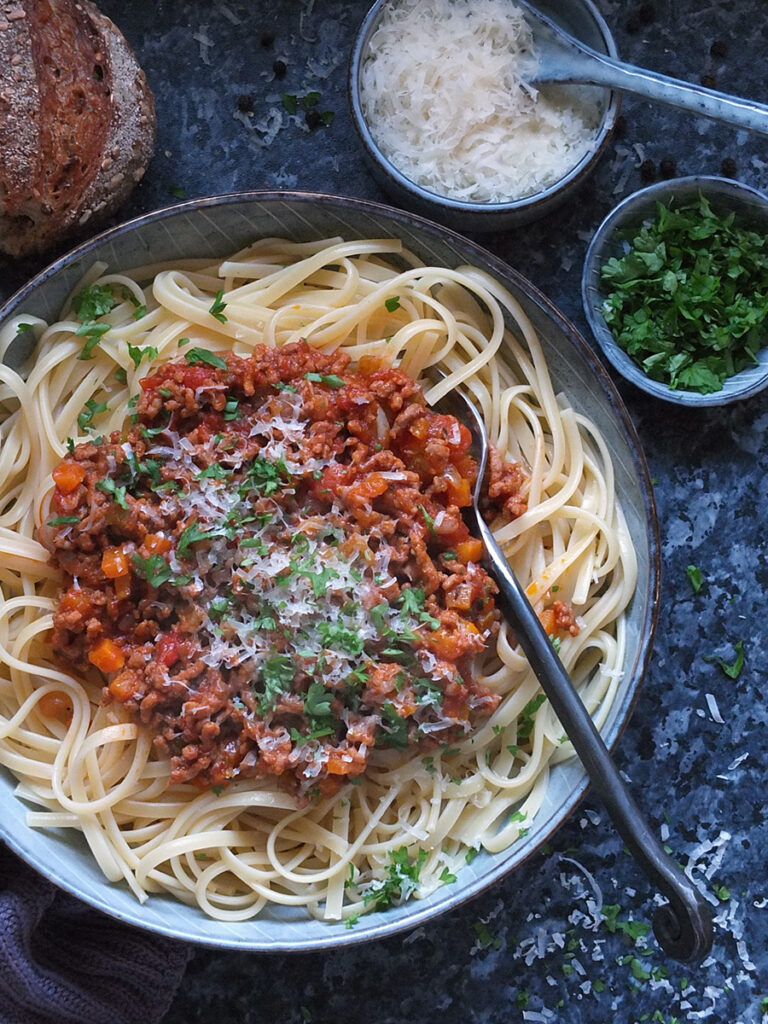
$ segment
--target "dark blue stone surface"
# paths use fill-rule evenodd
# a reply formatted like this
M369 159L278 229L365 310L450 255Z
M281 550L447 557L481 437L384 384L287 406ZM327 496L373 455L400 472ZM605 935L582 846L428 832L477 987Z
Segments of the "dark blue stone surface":
M650 673L616 756L639 801L676 855L710 896L716 918L715 950L702 965L687 967L667 960L644 930L653 906L653 891L629 859L601 807L588 799L542 853L484 895L409 935L341 952L272 958L203 950L196 953L164 1024L365 1021L384 1024L546 1021L747 1024L768 1020L768 829L765 812L768 771L768 703L765 692L768 603L768 390L744 403L693 413L659 402L618 381L646 451L656 489L664 551L660 621ZM158 100L158 155L120 218L196 196L243 189L288 188L384 199L364 167L348 114L345 73L351 38L366 8L366 0L230 0L225 4L206 0L104 0L102 8L116 20L137 50ZM623 134L613 140L596 173L569 206L528 227L479 240L532 280L587 334L580 302L580 269L590 237L611 206L674 163L676 174L721 173L722 166L740 180L768 190L767 139L626 97ZM648 3L599 0L623 58L670 74L768 102L768 5L762 0L658 0ZM280 92L301 94L320 91L320 109L334 111L333 125L312 131L286 115L270 146L262 141L270 109L280 110ZM3 269L5 293L38 267L29 263ZM732 680L712 657L733 664L738 643L743 646L744 669ZM617 928L596 910L595 885L606 905L619 905ZM704 585L695 593L685 572L690 564L702 570ZM237 110L240 96L252 98L253 116ZM274 80L273 61L285 62L285 78ZM261 43L264 31L274 34L272 46Z

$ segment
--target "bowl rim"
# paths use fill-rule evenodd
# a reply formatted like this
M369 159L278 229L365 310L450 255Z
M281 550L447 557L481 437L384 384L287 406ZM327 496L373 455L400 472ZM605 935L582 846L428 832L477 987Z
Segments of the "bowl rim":
M482 215L528 211L540 203L547 202L574 183L593 168L602 155L614 129L621 103L621 95L618 90L604 89L609 96L593 146L569 171L546 189L518 199L495 202L476 202L451 198L421 186L403 173L383 153L376 142L363 112L360 94L360 78L364 53L383 8L394 0L375 0L364 17L356 33L350 57L347 80L348 99L354 126L368 158L383 171L392 182L418 200L446 213L464 213ZM606 21L592 0L576 0L592 18L605 44L607 56L618 60L618 52L614 38Z
M591 370L611 409L615 424L625 442L643 501L642 511L649 551L647 601L634 664L635 685L620 699L621 714L606 745L614 751L633 714L651 658L654 634L658 623L661 583L661 552L660 529L650 471L635 425L607 369L579 331L535 285L499 257L456 232L423 217L378 202L314 192L271 190L227 193L193 199L163 207L108 228L61 255L0 305L0 322L13 313L30 294L56 274L87 257L90 252L155 222L228 204L287 202L319 204L342 210L355 209L402 225L453 245L464 258L479 260L495 275L518 286L563 333ZM111 917L152 932L205 947L265 953L297 953L348 947L409 931L468 902L529 860L570 817L589 791L589 781L585 772L564 801L541 825L533 841L522 844L517 858L500 858L481 874L467 875L462 886L437 905L422 906L415 900L408 917L386 919L385 914L365 915L354 930L329 929L327 940L297 939L290 941L241 940L229 934L225 922L209 921L211 929L217 929L219 934L185 935L161 918L143 922L140 918L141 905L137 902L130 912L114 905L109 896L111 885L106 879L98 895L83 889L78 880L62 871L59 866L43 869L24 845L24 836L4 827L0 820L0 839L29 865L64 890Z
M768 343L758 352L758 367L749 367L726 379L722 390L710 394L674 389L663 382L651 379L625 350L618 345L601 312L603 294L600 287L600 268L608 245L616 230L628 224L635 209L647 205L650 200L692 195L698 191L711 198L735 198L750 199L765 211L768 222L768 194L752 186L732 179L714 175L689 175L657 182L633 192L618 203L606 216L596 230L586 252L582 275L581 288L583 308L592 333L606 357L624 378L645 392L663 400L689 408L719 406L748 398L768 387Z

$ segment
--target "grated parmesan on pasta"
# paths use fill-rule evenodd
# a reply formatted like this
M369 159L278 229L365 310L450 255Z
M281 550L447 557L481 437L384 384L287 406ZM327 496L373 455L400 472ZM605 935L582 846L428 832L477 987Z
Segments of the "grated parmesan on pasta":
M521 61L531 50L531 33L521 8L505 0L403 0L388 7L372 36L361 73L361 100L363 111L375 141L389 161L414 182L438 194L465 201L500 202L529 196L553 184L593 150L601 116L600 91L590 87L550 86L535 90L521 81Z

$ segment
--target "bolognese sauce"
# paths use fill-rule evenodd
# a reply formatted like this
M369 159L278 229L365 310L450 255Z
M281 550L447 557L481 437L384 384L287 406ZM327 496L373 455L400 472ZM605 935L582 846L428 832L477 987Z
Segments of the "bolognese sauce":
M274 349L259 347L248 358L191 348L183 361L166 364L145 379L127 431L77 445L55 470L52 516L44 538L65 578L54 622L53 649L80 673L96 668L107 676L103 699L123 705L152 732L158 753L171 759L171 783L192 781L203 789L239 778L277 777L298 794L331 794L345 781L364 773L372 749L426 747L456 739L493 711L500 699L476 679L472 666L496 632L495 585L480 564L482 544L469 533L460 510L469 504L476 474L468 430L454 418L429 410L415 381L364 356L353 369L347 355L321 353L302 343ZM524 509L521 471L509 467L495 474L499 503L512 515Z

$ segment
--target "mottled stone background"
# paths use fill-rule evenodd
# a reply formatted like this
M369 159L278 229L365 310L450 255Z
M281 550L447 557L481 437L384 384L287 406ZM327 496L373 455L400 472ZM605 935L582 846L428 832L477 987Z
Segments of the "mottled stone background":
M593 877L606 904L619 904L621 921L649 922L653 892L621 847L602 808L589 799L546 848L511 877L463 907L404 937L329 954L271 957L199 950L164 1024L365 1021L381 1024L545 1021L632 1024L639 1021L751 1024L768 1018L768 897L765 802L768 756L768 712L764 691L768 573L766 537L768 391L744 403L701 412L684 412L619 384L648 456L656 490L663 546L662 606L655 653L637 709L620 745L618 760L641 803L678 857L710 895L717 921L714 954L698 968L671 963L630 925L612 931L594 910ZM116 20L136 49L158 98L159 150L145 180L122 215L137 214L184 198L241 189L288 188L384 199L363 166L346 105L346 63L353 34L367 6L365 0L228 0L103 0L102 7ZM538 285L588 336L580 302L580 274L587 243L603 217L619 199L662 174L724 173L768 189L768 149L766 139L626 97L621 134L614 139L597 172L568 207L531 226L481 241ZM598 1L624 59L768 103L768 4L763 0ZM284 122L268 147L258 143L281 91L300 94L321 91L321 108L336 113L331 127L310 130ZM5 294L38 267L25 264L2 267ZM743 643L744 668L734 681L709 656L733 662L736 642ZM700 567L705 585L695 594L685 573L689 563ZM285 78L274 82L274 60L285 62ZM249 96L254 112L238 110L238 98ZM272 47L261 45L265 30L275 35Z

